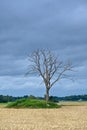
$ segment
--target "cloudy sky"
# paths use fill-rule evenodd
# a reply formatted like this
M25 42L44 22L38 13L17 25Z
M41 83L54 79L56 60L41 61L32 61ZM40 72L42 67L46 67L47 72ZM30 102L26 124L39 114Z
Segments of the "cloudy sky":
M36 96L43 96L45 92L45 88L43 84L41 84L41 80L40 77L32 76L26 77L24 76L27 70L28 65L28 61L27 56L34 50L40 48L38 49L46 48L44 49L49 49L59 54L60 58L64 60L69 59L72 61L75 66L75 68L76 72L72 75L75 80L74 82L67 80L63 80L56 84L51 90L51 95L61 96L79 94L87 94L87 0L51 0L0 0L0 94L18 96L30 94L32 94Z

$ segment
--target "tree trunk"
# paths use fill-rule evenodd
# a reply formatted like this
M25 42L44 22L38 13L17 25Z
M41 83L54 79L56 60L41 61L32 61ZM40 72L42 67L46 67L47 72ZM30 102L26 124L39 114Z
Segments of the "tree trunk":
M49 90L50 89L46 88L46 101L50 100L49 99Z

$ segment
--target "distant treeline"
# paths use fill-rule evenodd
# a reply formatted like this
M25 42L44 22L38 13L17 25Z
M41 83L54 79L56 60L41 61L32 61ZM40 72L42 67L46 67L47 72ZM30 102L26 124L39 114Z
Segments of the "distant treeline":
M53 99L55 102L56 100L61 101L87 101L87 95L74 95L70 96L61 97L57 97L53 96L55 97L51 97L50 96L51 100Z
M17 100L18 99L24 98L28 98L28 96L18 97L8 96L10 95L3 96L5 95L0 95L0 103L12 102Z
M61 101L87 101L87 95L74 95L72 96L59 97L55 96L50 96L50 101L56 102ZM17 100L18 99L26 98L35 99L45 99L42 97L36 97L32 95L29 96L27 95L20 97L15 97L7 95L8 96L0 95L0 103L12 102Z

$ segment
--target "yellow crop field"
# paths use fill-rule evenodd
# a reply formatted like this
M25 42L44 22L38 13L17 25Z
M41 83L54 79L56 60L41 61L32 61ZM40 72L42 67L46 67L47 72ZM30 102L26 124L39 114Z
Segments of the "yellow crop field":
M74 105L74 103L68 103L70 102L62 103L64 102L60 103L66 105L61 108L57 109L9 109L1 107L0 108L0 130L87 130L87 103L78 103Z

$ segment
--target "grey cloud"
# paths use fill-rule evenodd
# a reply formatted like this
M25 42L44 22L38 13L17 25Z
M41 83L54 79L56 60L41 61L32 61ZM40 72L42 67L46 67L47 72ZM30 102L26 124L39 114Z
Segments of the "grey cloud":
M7 76L12 76L17 75L15 76L20 75L25 75L26 71L27 73L28 62L27 58L23 59L24 58L20 59L16 57L13 57L8 55L8 57L6 54L5 56L1 56L0 59L1 63L0 61L0 76L9 75Z
M0 1L0 75L3 76L7 76L5 75L12 76L23 75L25 72L27 68L28 63L26 59L28 54L32 52L34 50L38 48L48 48L55 52L57 52L62 60L71 59L74 64L78 66L76 68L79 72L75 75L80 79L86 79L87 75L86 72L87 60L87 52L86 54L87 46L87 0L78 0L74 1L70 0L64 1L66 0L43 0L45 1L37 0L31 0L33 1L25 0L27 1L21 0L14 0L16 1L10 0L2 0L4 1Z
M30 89L31 85L32 86L35 88L41 87L40 86L40 84L41 82L39 77L35 78L37 77L28 77L26 78L23 76L18 77L20 76L0 76L0 90L9 89L15 89L13 90L18 89L22 89L26 88ZM30 84L29 82L30 79ZM14 86L15 84L15 88Z
M40 86L41 81L40 78L33 77L27 78L21 77L15 76L17 77L7 76L0 76L0 94L4 93L5 95L7 94L15 96L20 96L28 94L26 95L28 95L32 94L36 96L44 96L45 92L45 88L42 83ZM83 94L87 93L87 88L85 87L86 79L81 79L73 83L72 81L64 80L62 81L64 82L61 81L52 88L50 92L50 95L62 96L77 94Z

